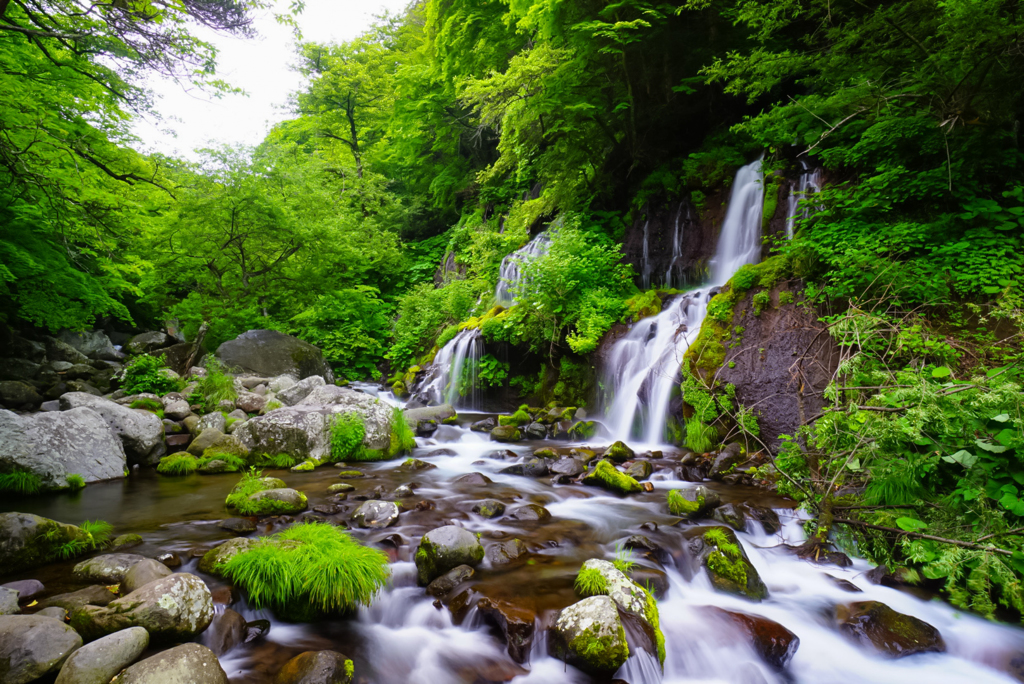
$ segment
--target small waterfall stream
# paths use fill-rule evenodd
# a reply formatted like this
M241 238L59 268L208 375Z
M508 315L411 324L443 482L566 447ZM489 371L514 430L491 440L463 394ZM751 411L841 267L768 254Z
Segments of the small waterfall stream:
M603 385L613 398L606 412L606 425L616 438L626 440L637 438L652 444L663 442L672 388L685 351L696 337L707 311L708 300L742 265L758 262L760 253L761 217L764 191L761 161L758 160L741 168L736 175L715 255L711 261L712 281L709 286L692 291L673 300L656 316L644 319L633 325L629 332L613 346L605 365Z
M523 247L507 255L501 262L498 282L495 293L495 303L507 307L515 303L515 290L522 280L521 266L547 253L550 242L550 235L546 232L541 232Z
M687 220L692 219L690 207L684 202L680 202L676 214L673 232L673 243L671 259L664 277L664 284L665 288L682 287L686 284L682 266L680 262L683 256L682 250L683 230L683 222L684 206Z
M480 404L480 392L477 381L477 376L479 361L483 353L483 342L478 329L467 329L461 331L438 352L421 387L417 392L417 396L431 404L447 403L455 407L469 409L478 408Z
M802 172L797 182L790 192L788 199L786 229L788 238L793 239L795 228L795 223L798 218L806 218L810 213L810 206L800 207L800 203L809 199L811 195L818 193L821 189L821 168L809 169L807 163L801 159Z

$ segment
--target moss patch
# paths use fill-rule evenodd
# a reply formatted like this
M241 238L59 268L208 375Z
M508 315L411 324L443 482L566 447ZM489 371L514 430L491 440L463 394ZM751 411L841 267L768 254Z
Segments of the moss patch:
M594 469L583 478L583 484L594 485L620 493L626 494L642 491L642 486L633 478L617 470L611 463L601 460Z

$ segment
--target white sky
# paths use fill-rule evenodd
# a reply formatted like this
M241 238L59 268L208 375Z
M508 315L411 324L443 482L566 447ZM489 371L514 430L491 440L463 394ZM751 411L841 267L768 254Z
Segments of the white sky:
M262 140L272 125L290 117L287 108L288 95L302 86L301 76L291 68L296 62L295 44L291 29L277 24L269 12L257 15L255 24L260 36L249 41L214 34L210 39L219 48L218 77L245 91L248 96L234 95L215 100L200 92L186 92L178 83L158 80L150 85L158 97L157 108L164 118L160 122L140 118L135 122L134 133L141 139L140 152L157 152L180 157L195 158L194 149L216 143L255 145ZM409 0L306 0L306 9L298 18L304 40L319 42L341 42L350 40L369 27L375 15L387 10L399 14L406 6ZM287 4L281 0L277 3L283 8Z

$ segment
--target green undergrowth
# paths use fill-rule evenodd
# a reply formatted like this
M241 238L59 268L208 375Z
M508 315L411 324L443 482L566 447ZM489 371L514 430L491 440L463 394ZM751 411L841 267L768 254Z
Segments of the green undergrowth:
M149 398L142 398L134 400L130 403L129 408L134 409L140 409L148 411L155 414L159 418L163 419L164 415L164 410L162 402L158 400Z
M77 528L85 534L68 537L60 527L55 525L44 534L43 545L49 547L48 555L51 560L67 560L101 548L109 542L113 526L102 520L85 520Z
M69 489L73 491L82 489L86 486L86 482L83 476L79 474L69 474L66 478L66 482Z
M0 491L4 491L19 494L35 494L40 492L44 489L42 481L38 476L33 473L26 471L16 471L0 475Z
M530 424L532 422L532 418L528 411L521 406L517 411L510 415L499 415L498 418L499 425L506 426L514 426L518 427Z
M382 552L362 545L334 525L323 523L310 522L296 525L281 533L259 539L254 545L233 557L220 567L222 573L246 592L252 605L257 608L269 607L286 616L307 618L311 616L348 612L360 605L368 605L383 587L390 575L387 556Z
M162 395L181 390L184 386L183 381L179 378L171 376L163 371L167 370L160 359L149 355L141 355L132 360L124 369L121 388L128 395L147 393Z
M216 410L219 403L226 400L233 401L237 399L237 392L234 385L234 378L223 364L213 356L207 356L205 363L206 374L195 379L196 387L194 391L188 398L190 404L199 405L203 413L208 413Z
M196 471L199 467L199 459L193 455L185 453L177 453L164 457L157 466L157 472L164 475L186 475Z
M362 460L360 456L364 450L363 444L365 437L365 429L362 418L358 413L348 412L334 417L331 424L330 437L330 452L331 460L335 462L350 460Z

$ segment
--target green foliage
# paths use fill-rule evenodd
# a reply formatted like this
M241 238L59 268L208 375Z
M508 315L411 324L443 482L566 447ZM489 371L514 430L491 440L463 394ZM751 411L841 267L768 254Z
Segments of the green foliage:
M713 424L718 418L718 409L711 391L699 380L693 375L688 372L684 372L682 387L684 401L692 408L692 414L685 420L686 434L686 446L698 453L706 453L714 447L718 436Z
M492 355L488 354L484 354L480 359L477 374L478 380L483 387L497 387L504 386L509 374L510 367L508 362L503 362Z
M431 347L440 334L452 325L468 318L476 305L479 291L471 281L456 280L446 283L443 287L435 289L432 284L424 283L413 288L398 301L398 317L394 329L394 341L386 356L394 367L405 368Z
M607 594L608 590L607 582L601 572L595 568L582 568L578 574L574 583L574 589L580 596L585 597L601 595Z
M0 475L0 491L6 491L21 494L35 494L40 492L43 488L42 480L36 474L26 471L15 471Z
M363 442L365 438L365 428L361 416L354 411L334 416L331 425L331 436L330 440L332 461L359 460L358 456L363 450Z
M392 412L391 427L392 430L391 435L390 446L387 453L382 456L386 458L394 458L402 454L409 453L416 447L415 436L411 428L406 421L401 411L398 407L394 407ZM378 460L374 458L365 458L362 460Z
M72 490L79 490L85 487L86 483L84 477L79 474L69 474L66 478L67 486Z
M250 601L256 608L268 606L287 614L329 614L349 611L360 605L368 605L384 586L390 574L387 557L383 552L361 545L340 529L327 523L308 522L296 525L285 531L259 540L252 546L228 560L221 568L224 575L247 592Z
M190 454L184 453L175 453L162 458L157 466L157 472L164 475L171 475L178 476L191 474L197 470L200 466L199 459Z
M128 408L137 409L142 409L153 413L162 419L164 415L163 404L158 400L143 398L132 401Z
M266 456L263 458L264 464L274 468L283 469L293 467L298 462L297 458L286 453L283 453L272 456Z
M297 327L294 332L303 339L319 347L339 378L358 380L366 378L381 379L377 366L383 357L391 330L391 306L379 298L379 290L366 284L322 295L313 306L293 317L292 321Z
M226 400L233 401L238 398L234 383L234 378L219 360L209 355L205 361L206 375L195 378L196 388L189 398L190 404L202 406L201 410L206 413L216 410L219 403Z
M269 515L288 512L292 510L286 502L267 499L252 501L248 498L258 492L273 488L263 478L262 472L250 467L249 472L245 472L226 498L226 505L241 515L245 516L258 515Z
M122 389L128 394L151 393L161 395L180 390L183 386L182 381L163 373L166 368L160 359L149 355L142 355L135 358L125 367L122 384Z
M620 545L616 545L615 558L613 562L614 567L624 574L629 575L636 566L633 554L631 550Z
M79 527L89 535L92 541L93 548L99 548L107 544L111 536L114 527L109 523L99 519L93 521L87 520L81 523Z
M595 391L596 380L594 368L588 359L566 355L559 358L559 369L557 381L552 389L551 395L553 400L562 406L569 406L582 407L587 406Z

